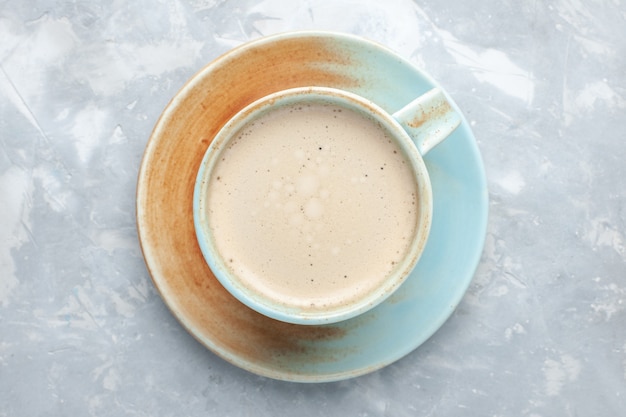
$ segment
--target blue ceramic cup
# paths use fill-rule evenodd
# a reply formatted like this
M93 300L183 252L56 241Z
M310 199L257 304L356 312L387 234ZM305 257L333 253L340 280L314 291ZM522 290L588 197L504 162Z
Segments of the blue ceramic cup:
M295 324L315 325L339 322L359 315L381 303L404 282L417 263L426 244L432 220L432 192L429 177L422 156L448 136L460 123L460 118L439 89L434 89L419 97L394 114L390 114L371 101L347 91L322 87L305 87L280 91L255 101L240 111L222 127L204 155L195 184L193 206L194 223L198 242L205 259L217 279L234 297L252 309L271 318Z

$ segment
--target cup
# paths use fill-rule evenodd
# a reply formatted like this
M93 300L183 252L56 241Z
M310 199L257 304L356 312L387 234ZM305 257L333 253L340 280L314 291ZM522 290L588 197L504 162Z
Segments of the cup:
M304 325L329 324L355 317L381 303L405 281L419 260L427 241L432 219L432 192L429 177L422 156L448 136L460 123L460 118L439 89L432 89L392 115L369 100L347 91L322 87L305 87L280 91L255 101L240 111L221 128L206 152L198 172L194 190L193 213L197 239L205 260L218 280L234 297L257 312L281 321Z

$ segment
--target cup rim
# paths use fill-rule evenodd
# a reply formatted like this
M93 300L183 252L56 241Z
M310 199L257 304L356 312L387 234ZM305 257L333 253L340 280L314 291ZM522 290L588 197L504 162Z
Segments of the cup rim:
M246 106L229 119L215 136L204 155L197 174L194 186L193 203L193 218L197 241L206 262L215 276L231 295L250 308L268 317L285 322L302 325L316 325L336 323L361 315L384 301L402 285L416 265L426 245L432 221L432 190L429 175L423 159L414 142L394 117L372 101L351 92L329 87L310 86L281 90L258 99ZM418 223L406 255L380 286L355 302L335 309L312 313L283 303L273 302L246 287L231 271L217 249L206 214L206 193L213 169L221 153L229 142L242 127L263 113L271 110L275 104L288 105L299 100L321 100L352 108L380 123L389 131L409 160L418 189L420 206Z

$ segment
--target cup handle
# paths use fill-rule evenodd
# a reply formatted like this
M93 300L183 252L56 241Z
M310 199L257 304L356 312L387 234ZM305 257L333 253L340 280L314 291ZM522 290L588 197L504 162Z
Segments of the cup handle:
M461 117L453 108L446 98L443 92L438 88L433 88L410 103L392 115L409 135L415 143L421 155L424 155L441 142L447 137L460 125Z

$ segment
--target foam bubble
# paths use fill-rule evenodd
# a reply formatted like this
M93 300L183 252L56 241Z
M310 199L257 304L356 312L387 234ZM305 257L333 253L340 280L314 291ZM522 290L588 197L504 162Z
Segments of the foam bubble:
M297 211L298 205L295 201L288 201L283 207L284 211L287 213L293 213Z
M304 207L304 212L306 216L310 219L317 219L322 217L324 211L324 207L320 200L316 198L312 198L308 200Z
M319 186L319 179L314 175L303 175L299 178L298 178L296 187L299 194L305 196L311 196L315 194Z
M292 226L298 226L302 224L304 220L304 216L300 213L295 213L289 217L289 224Z

